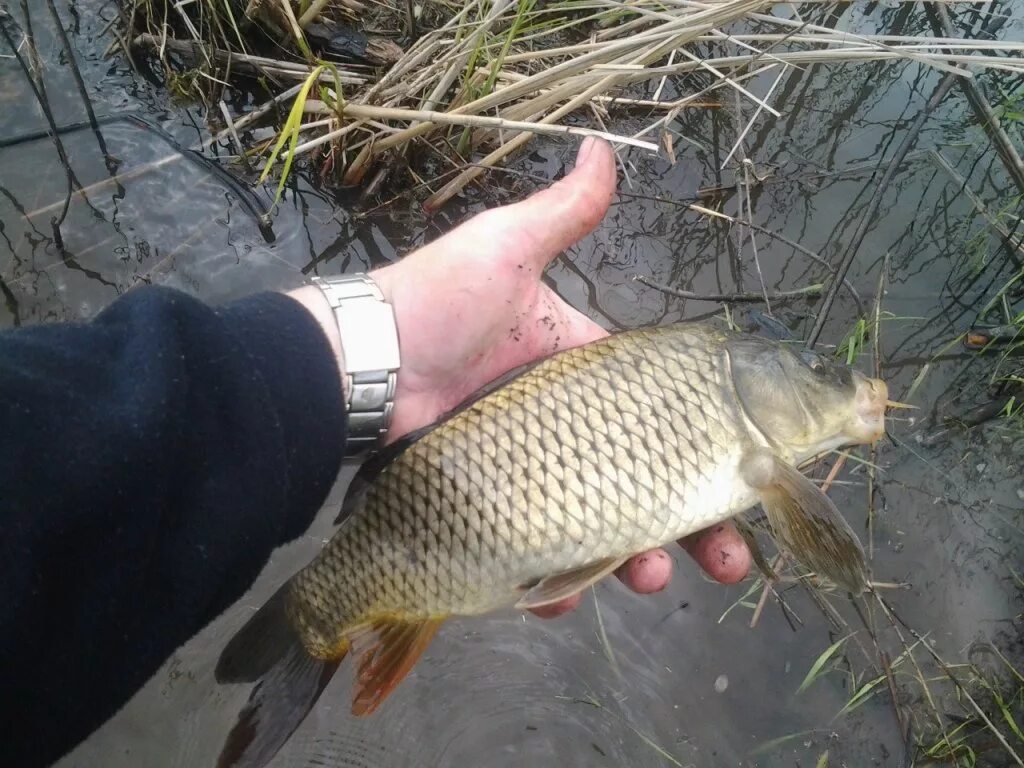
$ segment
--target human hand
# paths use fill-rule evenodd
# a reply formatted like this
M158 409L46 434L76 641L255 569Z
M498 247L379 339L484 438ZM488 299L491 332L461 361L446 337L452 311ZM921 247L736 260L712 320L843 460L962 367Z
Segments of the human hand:
M575 170L559 182L516 204L488 210L397 262L371 274L394 309L400 338L401 364L389 441L432 422L485 384L516 367L552 353L602 338L607 332L565 302L540 280L548 263L595 228L606 213L616 189L615 158L608 143L588 137L581 146ZM741 580L749 569L751 554L731 523L683 539L680 543L714 579L728 584ZM632 558L617 571L619 578L634 591L647 594L663 589L671 578L672 560L663 549L655 549ZM579 594L534 612L544 617L559 615L579 604Z

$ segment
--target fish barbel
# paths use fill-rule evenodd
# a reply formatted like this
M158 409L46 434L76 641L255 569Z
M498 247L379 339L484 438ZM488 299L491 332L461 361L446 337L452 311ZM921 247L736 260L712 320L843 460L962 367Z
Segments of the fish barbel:
M260 765L269 760L306 714L342 658L353 648L359 656L352 710L358 715L372 712L412 667L445 617L482 614L504 606L534 608L560 600L603 577L633 555L698 531L762 503L776 539L806 566L856 594L866 586L866 565L858 538L822 491L793 467L840 445L871 442L883 435L887 390L884 382L783 344L697 322L621 333L550 357L420 433L389 448L360 469L342 506L343 525L315 560L289 581L228 643L216 668L219 681L260 681L221 754L221 765Z

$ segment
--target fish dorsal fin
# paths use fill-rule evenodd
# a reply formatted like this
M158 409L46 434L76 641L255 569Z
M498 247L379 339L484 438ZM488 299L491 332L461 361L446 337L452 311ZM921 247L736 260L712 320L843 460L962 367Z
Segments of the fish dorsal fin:
M353 693L351 712L357 716L368 715L375 711L413 667L428 645L444 618L419 621L405 621L383 620L372 622L354 633L351 639L353 649L357 657L356 681Z
M340 524L349 517L376 478L388 464L392 462L418 440L435 428L436 424L431 424L408 433L393 443L386 446L362 463L350 483L338 514L334 521L335 526Z
M525 593L515 606L520 609L534 609L557 602L576 593L593 584L619 567L628 558L620 557L605 558L575 569L547 576Z
M779 541L804 565L855 594L863 592L867 581L867 568L864 553L858 538L830 499L802 473L767 450L760 448L747 451L741 459L740 470L744 480L758 491L772 530Z

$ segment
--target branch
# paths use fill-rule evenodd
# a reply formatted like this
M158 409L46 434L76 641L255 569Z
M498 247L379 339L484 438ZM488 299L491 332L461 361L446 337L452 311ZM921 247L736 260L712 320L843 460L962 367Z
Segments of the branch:
M774 294L750 293L745 292L728 294L698 293L672 287L655 281L643 275L633 275L633 280L665 293L684 299L728 303L765 303L766 297L769 302L781 302L819 296L824 285L820 284L812 284L799 289Z
M869 228L875 223L878 210L885 192L916 139L928 117L949 92L958 76L953 74L946 74L923 109L918 115L887 167L873 194L870 202L861 218L856 231L832 281L807 341L807 348L813 348L819 337L826 322L842 281L846 276Z

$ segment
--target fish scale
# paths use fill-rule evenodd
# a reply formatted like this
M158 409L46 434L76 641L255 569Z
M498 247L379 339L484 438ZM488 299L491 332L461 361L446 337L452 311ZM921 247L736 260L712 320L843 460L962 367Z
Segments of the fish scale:
M736 512L737 501L749 491L739 482L733 494L711 493L714 481L736 464L742 446L750 443L749 431L732 397L723 342L728 333L695 323L684 332L655 329L620 335L552 357L444 422L405 449L375 477L340 530L314 562L296 576L290 590L289 612L311 654L325 658L344 644L344 634L354 626L380 618L414 620L453 614L477 614L514 601L522 588L551 573L570 570L602 558L631 554L703 528Z

